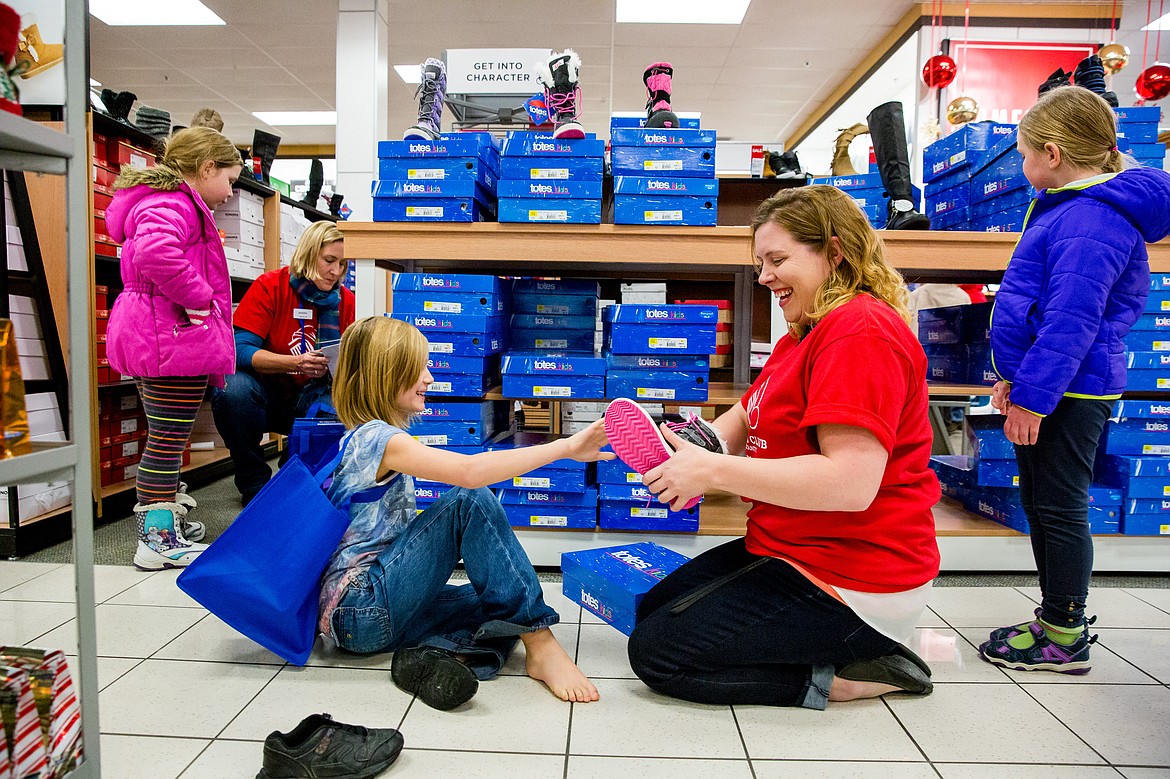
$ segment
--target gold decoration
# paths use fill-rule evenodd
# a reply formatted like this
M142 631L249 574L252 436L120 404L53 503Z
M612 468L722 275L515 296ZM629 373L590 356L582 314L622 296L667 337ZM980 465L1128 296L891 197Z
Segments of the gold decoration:
M947 107L947 117L949 122L953 125L959 125L973 121L977 118L979 110L979 106L973 98L962 96L951 101Z
M1128 64L1130 57L1130 51L1128 47L1117 43L1112 43L1101 48L1098 53L1107 74L1113 75L1120 71Z

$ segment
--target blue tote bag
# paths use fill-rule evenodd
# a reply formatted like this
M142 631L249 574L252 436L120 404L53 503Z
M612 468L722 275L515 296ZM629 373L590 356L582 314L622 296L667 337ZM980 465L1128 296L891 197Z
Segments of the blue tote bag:
M322 485L338 466L345 448L344 442L337 454L313 471L294 455L240 513L236 520L179 575L178 587L234 629L289 662L302 666L311 654L317 632L320 579L349 524L348 503L337 508L328 500ZM364 502L378 501L389 485L357 493L352 500Z

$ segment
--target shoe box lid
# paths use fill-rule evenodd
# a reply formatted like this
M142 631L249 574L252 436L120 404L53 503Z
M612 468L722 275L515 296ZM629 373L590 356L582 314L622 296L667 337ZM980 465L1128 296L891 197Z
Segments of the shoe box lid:
M604 618L607 611L612 615L606 620L612 624L613 609L632 616L645 593L672 572L688 561L687 557L650 541L610 547L562 553L561 560L565 595L575 602L579 602ZM591 597L586 600L582 597L586 592Z
M498 276L469 274L422 273L396 273L393 278L392 291L443 291L472 294L485 294L500 295L506 292L508 287L505 281Z
M695 148L706 147L713 148L716 144L716 131L711 129L633 128L612 128L611 133L611 147L676 147Z
M1119 123L1123 124L1130 123L1155 123L1160 122L1162 111L1160 106L1132 106L1130 107L1121 107L1113 109L1117 117Z
M615 112L611 113L610 125L611 133L617 128L643 128L648 118L646 111L637 111L635 112ZM701 112L674 112L682 129L700 129Z
M376 199L383 198L445 198L466 199L473 198L484 204L492 204L495 197L489 189L478 181L467 179L441 179L421 181L376 180L371 183L371 196Z
M505 332L505 316L464 314L391 312L384 315L410 323L424 333L432 331L477 334L496 334Z
M682 304L646 305L619 304L605 307L602 320L609 322L677 325L682 324L715 324L718 320L718 310L717 306Z
M719 191L719 179L648 176L617 176L614 181L614 195L650 195L662 197L675 196L692 196L708 198L716 198Z
M604 358L585 355L550 352L510 352L503 356L502 370L503 374L553 374L587 376L604 376L606 369L606 362Z
M715 178L715 150L713 146L684 146L662 145L658 146L612 146L611 151L611 166L613 176L658 176L688 178Z
M379 141L377 148L379 158L415 157L477 157L483 153L490 154L499 152L499 142L491 133L485 132L442 134L439 139L433 141L411 140L389 140Z
M697 505L685 510L672 511L667 504L652 503L647 505L644 499L639 502L604 501L599 502L599 527L604 530L632 530L652 532L697 532L699 524L699 509Z
M427 182L453 180L466 180L477 181L491 192L495 192L500 174L498 157L494 157L486 161L481 157L381 158L378 162L378 179L389 181Z
M1118 132L1119 148L1123 139L1130 144L1156 143L1159 127L1158 122L1146 122L1138 123L1119 123Z
M985 121L966 124L923 149L923 182L930 182L952 171L977 165L985 153L999 142L1001 137L1014 131L1016 126Z
M602 196L602 182L598 180L532 179L506 179L499 182L497 186L497 194L499 198L539 198L550 199L571 198L589 200L600 200Z
M604 356L607 370L611 369L636 371L659 370L689 372L707 372L710 367L710 360L708 355L656 355L614 354L610 353Z
M511 373L503 375L502 384L502 391L505 396L516 398L555 399L596 399L605 397L605 381L602 375L545 374Z
M470 401L468 402L444 402L428 403L427 408L416 416L414 424L418 424L425 421L446 422L475 422L485 425L495 417L497 403L493 401Z
M598 492L596 488L591 487L580 493L562 492L553 492L548 490L507 488L500 490L497 495L500 503L506 505L554 505L585 507L590 506L595 507L598 503Z
M554 279L520 278L512 281L512 290L514 294L565 295L590 295L598 298L600 292L600 286L599 282L580 279Z
M970 207L970 214L973 221L982 217L1023 207L1026 213L1027 208L1034 196L1034 192L1025 178L1021 187L1018 181L1009 180L1002 180L996 184L1005 187L990 196L976 200L974 186L972 188L972 199Z
M597 507L595 503L587 506L572 506L563 504L549 505L521 504L502 504L509 523L514 527L551 527L567 529L579 529L588 530L595 529L597 525Z
M526 131L512 131L507 134L501 146L501 157L584 157L603 158L605 150L605 141L597 138L595 134L587 134L585 138L576 139L554 138L552 134Z
M602 213L601 199L583 199L513 198L502 198L498 203L498 221L508 223L600 224Z
M629 195L615 195L613 216L614 224L704 226L714 226L717 221L717 200L713 197L676 197Z
M879 173L867 173L841 176L819 177L813 178L810 183L816 185L828 185L845 191L856 190L883 190L884 186Z

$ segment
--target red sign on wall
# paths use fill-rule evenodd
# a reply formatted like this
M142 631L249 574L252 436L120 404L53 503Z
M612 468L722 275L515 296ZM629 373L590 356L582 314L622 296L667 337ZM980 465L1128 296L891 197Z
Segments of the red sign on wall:
M940 115L945 123L946 105L956 97L965 96L973 98L981 108L977 120L990 120L1002 123L1018 123L1022 114L1036 102L1038 88L1059 67L1070 73L1082 59L1097 52L1098 44L1074 43L952 41L950 55L958 65L959 75L941 95ZM946 132L954 129L948 125Z

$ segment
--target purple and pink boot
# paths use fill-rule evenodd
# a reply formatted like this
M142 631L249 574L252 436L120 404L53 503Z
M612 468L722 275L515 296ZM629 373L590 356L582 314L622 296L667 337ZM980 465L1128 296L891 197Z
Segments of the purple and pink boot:
M645 127L650 128L679 128L678 116L671 110L672 82L673 69L670 63L658 62L649 66L644 73L644 82L648 93L647 106L647 119Z

